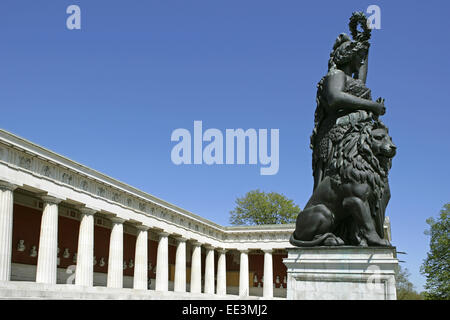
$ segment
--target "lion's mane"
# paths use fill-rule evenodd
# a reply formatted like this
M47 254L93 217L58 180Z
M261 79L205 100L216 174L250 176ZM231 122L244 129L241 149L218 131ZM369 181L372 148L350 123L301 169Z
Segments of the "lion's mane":
M379 120L373 120L360 123L352 124L334 150L329 166L325 172L325 176L329 176L338 185L349 183L354 183L361 184L366 183L370 186L372 191L368 199L372 216L377 217L376 222L378 231L382 232L382 225L384 217L383 207L380 202L388 185L388 172L391 166L392 159L375 155L372 149L373 143L372 130L383 128L388 135L388 128Z

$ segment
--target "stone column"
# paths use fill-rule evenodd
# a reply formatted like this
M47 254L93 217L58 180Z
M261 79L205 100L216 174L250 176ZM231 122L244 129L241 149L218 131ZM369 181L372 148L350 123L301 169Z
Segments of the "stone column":
M13 217L13 191L17 186L4 181L0 181L0 281L10 281L11 267L12 245Z
M201 244L198 242L193 242L193 246L191 262L191 271L190 292L193 293L201 293Z
M81 216L81 220L79 230L78 242L77 257L76 271L75 276L75 284L85 286L93 286L93 266L94 244L94 215L96 211L89 208L84 207L80 208Z
M263 293L263 297L266 298L272 298L273 296L273 265L272 254L273 250L263 250L264 252L264 274Z
M112 227L110 238L109 253L108 266L107 283L107 287L112 288L123 288L123 224L126 220L116 217L112 218L111 217Z
M42 196L42 200L44 201L44 206L41 221L40 235L36 276L36 282L41 283L56 284L57 280L57 259L58 237L58 204L63 200L50 196Z
M156 280L155 285L155 291L168 291L168 236L169 234L165 232L159 232L159 240L157 252Z
M210 294L214 294L215 292L215 284L214 257L214 248L211 246L206 246L206 251L205 272L205 278L204 293Z
M239 296L244 297L249 296L249 276L248 255L248 250L240 250L240 266L239 287Z
M221 296L225 296L226 294L226 250L222 249L217 252L219 253L217 271L217 294Z
M174 292L186 292L186 239L181 237L177 239L178 242L176 252L175 272L174 287Z
M137 226L138 232L136 240L135 257L134 273L133 284L134 289L148 290L148 231L149 227L141 225Z

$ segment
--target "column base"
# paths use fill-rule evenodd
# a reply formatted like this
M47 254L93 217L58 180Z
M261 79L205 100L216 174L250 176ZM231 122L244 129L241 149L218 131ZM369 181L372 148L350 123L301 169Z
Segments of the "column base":
M282 260L287 268L287 299L294 300L396 300L395 274L398 267L395 247L346 247L320 247L288 249L288 257Z

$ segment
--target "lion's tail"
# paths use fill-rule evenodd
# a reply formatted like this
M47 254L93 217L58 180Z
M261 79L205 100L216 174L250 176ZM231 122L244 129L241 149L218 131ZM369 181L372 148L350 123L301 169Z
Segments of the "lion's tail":
M334 237L334 234L330 233L326 233L313 240L309 241L304 241L295 239L294 234L291 234L291 236L289 242L293 245L299 247L309 247L318 246L322 244L326 239L330 237Z

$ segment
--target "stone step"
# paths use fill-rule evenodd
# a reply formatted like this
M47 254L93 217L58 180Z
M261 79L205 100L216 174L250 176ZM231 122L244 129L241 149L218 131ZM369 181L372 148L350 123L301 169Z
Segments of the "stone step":
M245 299L251 300L262 299L262 297L251 296L242 298L236 295L231 295L221 296L209 294L192 294L188 292L184 293L174 292L170 291L166 292L162 292L151 290L140 290L124 288L88 287L77 286L68 284L60 284L52 285L32 282L18 281L2 281L0 284L0 299L78 299L101 300L194 300L232 300Z

